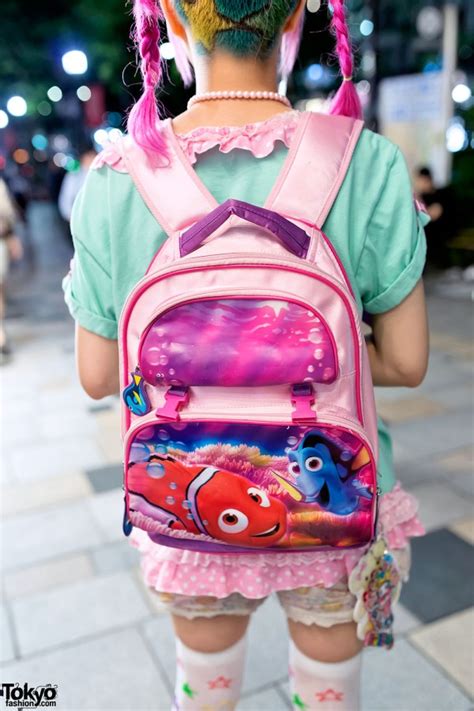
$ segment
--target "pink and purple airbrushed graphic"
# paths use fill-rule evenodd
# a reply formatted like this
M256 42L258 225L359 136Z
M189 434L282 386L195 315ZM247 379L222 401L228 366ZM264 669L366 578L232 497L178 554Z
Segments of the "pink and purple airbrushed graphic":
M213 386L266 386L306 381L330 383L337 377L337 362L332 333L319 315L294 302L273 299L263 300L240 298L196 300L170 309L156 319L147 331L140 346L139 365L144 378L150 383Z

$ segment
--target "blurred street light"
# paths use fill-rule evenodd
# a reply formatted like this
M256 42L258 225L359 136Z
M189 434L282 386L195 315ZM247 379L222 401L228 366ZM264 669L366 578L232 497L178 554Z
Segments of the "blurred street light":
M107 133L107 139L113 143L120 139L123 135L121 130L117 128L111 128Z
M367 37L371 35L374 30L374 24L371 20L365 19L361 22L360 27L360 31L363 36Z
M440 35L443 28L443 16L440 10L433 6L426 6L421 9L417 16L416 25L419 35L427 39L434 39Z
M53 157L53 161L56 166L62 168L64 168L67 162L68 158L63 152L57 152Z
M309 89L315 89L323 77L324 73L323 67L317 63L313 63L306 68L304 78L304 85Z
M85 73L88 68L88 62L86 54L80 50L71 50L62 55L62 63L64 71L68 74L73 75L80 75Z
M63 95L63 93L59 86L53 86L48 89L47 94L48 98L52 101L54 102L58 102L62 99Z
M20 96L12 96L7 102L7 109L9 113L13 116L18 117L24 116L27 111L27 104L24 98Z
M463 103L469 100L472 94L471 89L467 85L460 83L455 86L452 91L452 99L457 103Z
M33 155L34 159L38 162L46 162L48 159L48 155L46 151L39 150L35 150L34 152L33 150Z
M450 153L458 152L467 147L467 134L465 129L460 120L456 119L451 123L446 132L446 144L447 148Z
M55 151L63 152L68 149L69 144L69 140L64 134L58 134L53 137L52 142L53 147Z
M28 162L29 158L29 154L27 150L20 148L19 148L14 151L12 156L15 162L19 163L18 164L22 165Z
M83 85L78 88L76 92L77 96L81 101L86 102L90 100L92 95L92 93L89 87L85 85Z
M42 101L38 104L37 109L38 113L43 116L48 116L51 114L52 110L51 105L46 101Z
M32 136L31 142L34 148L40 151L44 151L47 148L48 144L48 140L47 138L44 134L38 133Z
M96 130L93 137L96 144L100 146L104 146L108 139L107 131L104 129L99 129L97 130Z
M1 110L0 111L0 129L4 128L8 125L9 121L8 115L5 111Z
M164 42L160 47L160 55L166 60L171 60L175 58L175 53L174 46L169 42Z

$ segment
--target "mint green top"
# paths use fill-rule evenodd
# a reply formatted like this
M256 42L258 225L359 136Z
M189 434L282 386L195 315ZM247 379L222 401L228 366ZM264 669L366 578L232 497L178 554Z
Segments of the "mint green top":
M359 311L363 308L370 313L382 313L398 305L411 291L421 276L425 260L426 244L423 226L429 219L415 209L409 175L400 150L385 138L364 128L338 196L323 226L344 265L355 292ZM167 237L143 201L129 176L105 165L90 172L73 208L71 226L75 249L74 267L63 283L66 301L73 317L86 329L109 339L117 339L117 324L125 299L138 280L142 278L153 256ZM219 203L231 197L262 206L271 189L289 149L278 141L268 157L256 158L250 151L235 148L225 155L216 147L198 156L194 167L199 177ZM379 417L379 484L383 492L391 491L394 483L390 434Z

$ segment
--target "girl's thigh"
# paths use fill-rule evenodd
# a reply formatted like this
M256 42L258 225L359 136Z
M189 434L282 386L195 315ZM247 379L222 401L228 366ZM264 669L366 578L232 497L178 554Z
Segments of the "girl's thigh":
M330 588L315 586L279 591L277 595L287 617L290 634L296 646L309 657L325 662L335 662L350 658L359 652L363 644L357 637L353 613L357 601L348 588L347 580L343 580ZM392 551L402 580L407 580L411 562L410 545L404 548Z
M218 598L211 596L187 596L178 594L158 593L160 607L171 613L175 632L181 641L188 647L195 650L208 653L221 651L231 646L241 639L246 632L250 619L251 614L262 604L265 598L255 599L246 598L238 593L234 593L224 598Z

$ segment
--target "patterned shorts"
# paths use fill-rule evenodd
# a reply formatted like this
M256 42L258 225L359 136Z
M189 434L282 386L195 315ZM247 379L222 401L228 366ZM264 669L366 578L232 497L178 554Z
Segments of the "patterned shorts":
M309 625L314 624L327 628L337 624L353 621L353 612L355 604L355 598L349 590L346 579L329 588L316 586L277 591L277 597L287 617L291 620ZM188 596L180 594L158 592L159 608L165 611L191 619L198 617L210 618L219 615L251 615L267 598L247 598L237 592L223 598L207 596ZM410 566L410 546L403 549L392 551L403 580L407 579Z

